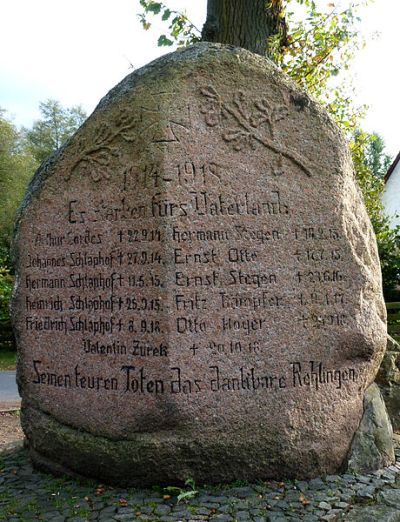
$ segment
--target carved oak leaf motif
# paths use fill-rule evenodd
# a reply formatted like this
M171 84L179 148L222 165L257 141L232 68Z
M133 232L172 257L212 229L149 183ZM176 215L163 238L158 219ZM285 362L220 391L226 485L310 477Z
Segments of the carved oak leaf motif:
M284 173L283 162L283 158L282 154L279 154L277 158L272 164L272 174L277 177L283 175Z
M240 90L233 94L233 103L239 112L239 113L245 120L249 121L250 117L246 109L245 104L246 99L245 95L242 90L241 92Z
M205 120L207 125L212 127L218 125L219 125L221 116L222 107L220 98L218 92L211 86L201 89L201 93L206 97L206 101L204 105L200 108L201 113L205 115Z
M300 168L307 176L311 176L311 169L297 152L275 141L275 124L289 116L289 109L287 105L277 105L273 106L264 98L252 102L255 109L250 115L246 107L246 97L242 91L237 91L232 97L231 103L225 101L213 86L207 86L200 89L201 94L207 99L200 109L204 116L206 124L211 127L221 126L222 116L229 119L232 123L236 124L236 128L222 129L222 138L233 146L234 150L241 151L246 145L254 150L256 141L281 156L285 157Z
M255 102L255 106L259 112L252 115L250 119L250 123L253 128L258 128L264 123L266 123L270 134L273 136L273 128L271 118L272 110L270 105L267 100L263 99Z
M89 175L94 182L102 181L100 180L105 179L110 179L110 170L109 172L110 157L116 154L109 148L104 148L106 149L101 149L97 152L84 158L79 162L75 168L74 172L84 176Z
M82 175L89 176L94 182L98 182L104 179L110 179L111 175L110 168L111 159L118 156L118 147L112 143L118 138L122 138L125 142L132 142L135 138L136 122L133 115L121 110L116 116L113 121L113 127L104 124L96 129L90 147L81 141L78 142L78 158L71 164L68 175L64 178L67 182L75 172Z
M232 142L234 150L240 151L244 148L249 145L253 149L255 149L255 145L253 137L251 133L240 130L232 130L232 129L223 133L222 137L223 137L224 141L228 142Z

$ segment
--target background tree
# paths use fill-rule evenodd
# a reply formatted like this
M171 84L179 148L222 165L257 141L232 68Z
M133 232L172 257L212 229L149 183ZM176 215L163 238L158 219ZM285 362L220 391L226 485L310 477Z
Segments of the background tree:
M275 52L275 46L269 45L272 40L279 42L279 48L286 43L286 24L284 10L284 2L280 0L208 0L207 7L207 18L203 28L201 37L203 41L215 42L243 47L255 53L270 56Z
M277 42L283 45L286 41L286 25L284 8L285 0L208 0L207 7L207 19L201 32L189 19L185 13L172 10L164 3L153 0L139 0L143 10L139 15L144 29L148 30L151 26L148 15L160 15L163 21L169 21L169 35L163 34L158 38L158 45L187 45L200 40L234 45L242 47L261 55L272 55L275 51ZM273 49L269 44L273 39L274 45Z
M16 128L5 116L5 112L0 110L0 259L7 261L12 236L15 213L16 209L20 202L26 189L27 184L37 166L37 162L27 149L23 135Z
M13 336L9 316L8 307L13 285L13 278L11 272L10 249L16 209L22 199L27 184L37 165L36 161L26 150L23 136L5 116L5 112L0 109L0 348L12 346L13 342Z
M10 258L10 249L12 238L16 211L26 190L27 185L38 165L42 161L67 140L85 119L85 114L80 107L63 108L58 101L48 100L40 104L42 119L34 123L32 130L19 130L5 117L5 112L0 109L0 349L9 349L13 344L13 336L8 309L13 283L13 270Z
M357 177L374 231L376 236L382 272L383 286L385 298L389 301L395 294L395 289L400 281L400 226L392 227L389 218L385 215L381 197L384 186L383 176L377 176L374 171L374 163L381 166L390 159L384 152L384 144L381 138L379 148L373 148L378 135L357 131L350 145L355 169ZM370 156L372 148L375 161L371 162Z
M384 178L392 162L392 157L385 152L385 144L383 138L376 133L372 133L365 147L365 154L364 161L367 168L372 172L375 177L382 179Z
M49 99L40 103L39 107L41 114L41 119L34 122L32 129L26 132L27 143L30 151L37 161L41 162L61 146L80 126L86 118L86 114L80 106L76 106L69 108L63 108L58 101Z

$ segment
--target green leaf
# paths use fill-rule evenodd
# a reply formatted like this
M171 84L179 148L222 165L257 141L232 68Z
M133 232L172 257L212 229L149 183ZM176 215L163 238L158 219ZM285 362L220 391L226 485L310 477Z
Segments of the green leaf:
M183 491L178 495L177 500L178 504L181 500L188 500L196 496L198 492L199 491L191 490L189 491Z
M196 486L195 487L195 482L193 478L188 478L185 482L185 486L191 487L194 490Z
M166 8L168 9L165 9L162 16L162 20L165 21L169 19L172 13L170 9Z
M177 495L181 493L182 491L182 489L178 487L172 486L168 486L164 488L163 488L166 493L173 495Z
M173 41L167 38L165 34L161 35L160 36L158 39L158 46L171 46L173 45Z
M146 10L149 12L151 12L156 15L159 14L163 6L161 3L157 2L151 2L147 4Z

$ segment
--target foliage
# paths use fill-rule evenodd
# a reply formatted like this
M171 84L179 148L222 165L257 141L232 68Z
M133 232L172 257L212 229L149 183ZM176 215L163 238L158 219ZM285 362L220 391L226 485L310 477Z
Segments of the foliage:
M25 142L22 134L18 132L14 125L4 117L4 111L0 111L0 256L6 264L6 266L10 266L9 256L8 254L12 236L16 209L20 202L26 189L27 184L37 165L36 162L30 153L26 151Z
M30 131L18 131L14 125L5 117L4 111L0 110L0 341L6 341L10 345L13 339L8 307L13 285L12 268L10 257L10 251L16 211L23 198L27 185L39 163L63 143L76 129L86 116L79 107L64 109L59 102L49 100L40 104L40 108L43 118L35 123Z
M375 177L382 179L384 178L392 162L392 158L384 152L385 146L383 139L377 133L373 133L365 148L365 158L364 156L365 165L368 167Z
M354 90L347 78L342 78L333 85L331 80L349 68L356 51L364 46L364 41L358 29L359 13L372 0L361 0L357 3L350 1L346 2L347 7L341 10L335 3L327 3L328 10L319 8L319 4L326 7L326 3L313 0L288 0L286 12L281 14L285 17L287 35L282 39L282 34L276 34L268 40L269 55L276 64L311 94L316 96L345 131L355 131L358 121L365 111L365 107L353 106ZM168 36L162 34L158 40L158 45L188 45L200 39L200 31L188 19L186 13L173 12L163 3L152 0L139 0L143 11L138 15L144 28L148 30L151 26L149 15L160 15L163 20L168 20L171 12L182 23L171 23Z
M384 185L382 177L374 175L373 169L373 165L370 160L370 153L372 145L376 139L376 135L359 131L355 133L351 146L351 148L356 175L363 194L365 203L376 235L382 272L383 286L385 297L389 297L396 285L400 284L400 225L392 229L389 218L384 214L383 207L380 196L383 190ZM378 165L382 164L388 156L383 154L384 144L382 148L381 154L375 155L374 157Z
M338 75L340 71L347 70L355 53L364 43L358 31L357 23L361 20L357 16L360 9L369 2L365 0L358 3L348 2L346 9L341 9L332 2L327 5L328 11L319 8L315 0L296 0L288 3L288 7L295 7L298 3L303 14L299 20L299 13L294 10L287 12L288 33L286 46L282 49L277 48L274 61L294 79L311 93L317 95L325 94L327 83L331 78Z
M5 266L4 260L0 258L0 322L3 322L8 319L8 304L11 297L13 285L13 278L10 272L10 269Z
M183 500L190 500L198 494L195 483L193 479L189 478L185 482L186 489L181 488L173 486L169 486L163 489L168 494L176 495L178 503Z
M0 258L0 349L7 347L10 348L13 344L13 336L9 313L9 303L11 298L13 286L13 278L8 267L6 265L4 259Z
M34 171L36 163L30 154L25 152L23 136L17 130L13 124L5 118L4 111L0 111L0 344L1 348L13 346L13 337L9 314L9 301L11 297L13 282L13 278L11 274L10 247L13 231L16 208L19 204L26 188L27 183Z
M2 344L0 340L0 371L4 371L15 370L16 366L16 354L15 350L11 351L10 351L6 348L4 351L2 348Z
M32 129L27 131L26 134L28 149L38 162L42 162L63 144L76 131L86 118L86 114L80 106L76 106L69 108L63 108L58 101L49 99L44 102L41 102L39 106L42 118L34 122Z
M200 40L200 31L188 18L185 12L180 12L169 9L166 5L161 2L157 2L153 0L140 0L140 4L144 11L138 15L141 23L145 30L149 30L151 26L151 22L149 22L149 15L160 15L163 21L169 21L169 35L163 34L158 37L158 46L171 46L175 44L179 46L189 45Z
M315 96L325 107L345 132L354 132L366 108L354 105L355 94L352 86L350 77L343 74L349 69L356 52L365 45L363 37L358 30L358 24L360 20L359 13L371 0L361 0L357 3L348 1L345 9L339 9L340 4L328 3L328 11L319 8L315 0L295 0L305 12L304 16L299 20L294 11L288 13L289 34L287 38L287 45L276 53L274 59L278 66L311 94ZM294 1L289 3L294 6Z

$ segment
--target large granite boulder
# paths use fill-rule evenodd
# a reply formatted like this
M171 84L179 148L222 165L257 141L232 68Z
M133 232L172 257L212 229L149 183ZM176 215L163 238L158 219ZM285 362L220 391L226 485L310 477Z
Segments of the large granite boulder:
M16 238L16 283L13 312L19 350L18 380L22 399L21 418L34 464L51 470L95 476L110 482L133 484L169 483L192 479L211 482L272 477L308 477L337 471L342 466L362 416L364 391L375 378L386 344L385 308L381 293L379 261L373 232L353 175L350 156L343 136L327 114L269 61L241 49L203 43L166 56L129 75L102 100L96 110L66 146L41 166L31 183L19 216Z

